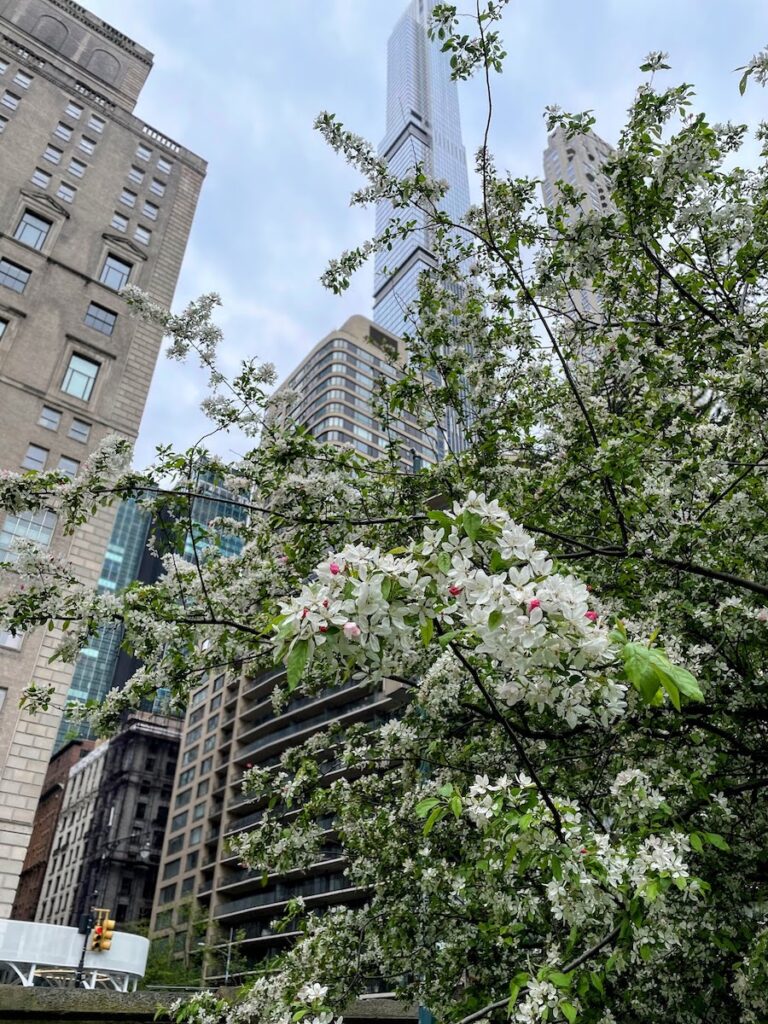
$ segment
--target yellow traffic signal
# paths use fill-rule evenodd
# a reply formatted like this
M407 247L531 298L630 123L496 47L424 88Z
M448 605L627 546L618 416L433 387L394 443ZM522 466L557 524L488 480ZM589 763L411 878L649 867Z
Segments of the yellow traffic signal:
M101 932L99 949L103 950L107 950L111 947L114 930L116 926L116 921L105 917L101 922L102 932Z
M99 921L93 927L91 935L91 951L98 951L102 949L103 933L103 927L101 921Z

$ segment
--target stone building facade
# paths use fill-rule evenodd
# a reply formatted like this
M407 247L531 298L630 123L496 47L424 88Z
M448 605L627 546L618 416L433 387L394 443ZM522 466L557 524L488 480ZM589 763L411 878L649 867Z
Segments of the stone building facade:
M118 924L149 919L168 812L182 725L181 719L138 711L130 713L117 733L71 770L36 919L51 924L77 926L92 904L109 908Z
M34 919L46 923L64 925L69 924L91 824L95 809L105 760L110 745L108 741L99 744L70 769L65 788L61 810L58 819L49 858Z
M14 902L11 917L17 920L34 921L42 888L52 849L56 830L65 795L70 770L94 748L94 740L74 739L59 750L49 763L33 825L32 833Z
M109 433L135 439L162 339L157 328L131 319L119 291L128 282L139 286L159 302L170 306L206 168L206 162L134 116L135 103L152 65L152 54L70 0L0 0L0 469L19 471L57 468L73 476L90 453ZM0 631L0 917L9 915L31 832L33 819L72 673L71 666L49 660L61 635L55 630L17 636ZM69 537L61 535L54 512L0 516L0 561L12 560L15 539L29 539L64 556L86 583L97 583L114 516L108 509ZM22 691L32 680L55 688L56 697L49 712L30 715L18 709Z

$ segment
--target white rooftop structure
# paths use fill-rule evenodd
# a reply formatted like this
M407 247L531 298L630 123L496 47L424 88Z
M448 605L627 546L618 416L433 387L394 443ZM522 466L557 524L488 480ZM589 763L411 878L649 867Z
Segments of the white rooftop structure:
M87 948L83 968L83 987L90 989L98 987L110 987L123 992L135 990L139 979L144 975L149 948L149 940L141 936L116 931L109 950L91 952L90 947L90 935L83 935L75 927L0 919L0 970L7 969L22 986L29 987L38 984L71 986L75 980L84 944Z

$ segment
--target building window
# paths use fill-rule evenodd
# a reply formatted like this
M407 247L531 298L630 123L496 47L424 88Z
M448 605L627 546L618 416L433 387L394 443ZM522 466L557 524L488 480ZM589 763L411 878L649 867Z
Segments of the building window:
M101 283L119 292L127 283L132 269L132 264L118 258L111 254L106 257L99 279Z
M91 113L88 123L88 127L94 131L102 133L106 124L105 120L97 115Z
M113 332L117 317L117 314L95 303L90 303L84 319L85 324L105 335L111 336Z
M144 176L144 172L142 169L135 166L132 166L130 171L128 175L129 180L136 184L141 184L143 180Z
M62 455L59 460L57 467L58 472L72 479L75 478L79 470L80 462L71 458Z
M43 158L54 164L59 164L63 153L61 149L52 145L48 145L44 151Z
M120 202L131 208L135 206L137 194L127 189L123 189L120 196Z
M66 142L68 142L71 138L74 130L63 122L59 122L53 133L56 137Z
M111 226L117 230L124 232L126 231L129 223L128 218L116 211L112 217Z
M1 340L8 325L8 321L4 319L0 318L0 338Z
M31 182L43 189L47 188L51 181L51 175L39 168L36 168L31 177Z
M24 213L13 236L16 240L37 250L42 249L53 222L39 216L27 209Z
M189 836L189 845L195 845L201 842L202 838L202 834L203 830L201 826L197 826L190 831Z
M168 161L163 158L158 159L157 167L160 172L167 175L171 172L172 168L172 164Z
M13 83L24 89L28 89L34 79L31 76L19 69L13 79Z
M1 134L4 130L9 120L5 117L0 115L0 132Z
M201 819L205 814L205 802L201 802L194 807L193 814L193 820L196 821Z
M0 648L3 648L17 651L21 649L23 638L23 633L12 634L8 631L0 629ZM0 710L1 712L7 691L5 688L0 688Z
M190 802L192 794L192 790L190 789L185 790L185 791L178 793L175 799L175 807L182 807L186 805Z
M139 242L145 245L149 244L151 240L151 231L144 227L139 225L134 232L134 239Z
M67 171L75 177L82 178L87 169L87 165L81 161L75 158L72 158Z
M65 114L74 119L79 120L83 112L84 108L75 102L70 100L65 110Z
M210 779L203 779L198 785L196 793L196 797L199 798L204 796L208 794L210 783Z
M207 757L200 763L199 770L199 774L202 775L206 774L212 767L212 763L213 761L212 757Z
M81 136L78 145L81 150L88 155L92 155L95 151L96 143L95 141L85 136Z
M137 158L145 161L149 160L152 154L152 150L144 144L139 144L136 153Z
M77 189L73 186L67 183L62 181L57 190L57 196L66 202L71 203L73 202L76 196Z
M0 284L4 285L14 291L19 293L23 292L31 275L31 272L1 257L0 262Z
M172 817L171 824L171 831L177 831L182 828L187 824L188 814L186 810Z
M59 428L61 419L61 412L50 407L43 405L38 421L38 425L50 430L56 431Z
M29 444L25 455L21 464L23 468L34 471L44 471L49 451L43 447L33 444Z
M90 434L91 424L74 418L68 432L68 437L81 443L87 443Z
M181 859L176 859L168 862L165 866L163 873L163 880L165 880L177 877L180 872L181 864Z
M193 892L195 881L194 876L183 879L180 891L180 895L183 896ZM181 944L181 948L184 948L184 944L186 937L185 933L178 933L181 937L182 941Z
M0 59L0 75L4 74L8 67L8 63L5 61Z
M159 207L155 204L147 200L146 200L143 207L143 214L149 219L156 220L159 212Z
M7 90L3 94L2 98L0 101L3 105L12 110L17 110L21 98L17 95Z
M32 541L42 547L48 547L56 524L56 517L54 513L47 511L39 511L34 513L26 511L15 515L7 515L0 533L0 560L15 561L15 553L10 549L15 540L20 539Z
M149 188L151 192L160 197L164 195L166 187L164 183L158 180L153 178Z
M101 365L77 354L72 354L61 387L61 391L88 402Z
M176 888L176 883L160 888L159 897L159 903L162 905L173 902L175 898Z

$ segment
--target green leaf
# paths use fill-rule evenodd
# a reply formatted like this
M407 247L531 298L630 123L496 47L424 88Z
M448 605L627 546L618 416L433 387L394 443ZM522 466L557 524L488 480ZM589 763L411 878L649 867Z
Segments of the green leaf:
M436 806L440 804L439 799L432 797L421 800L416 806L415 811L419 817L426 817L429 812Z
M627 678L649 704L658 703L658 692L661 687L668 693L675 708L681 710L680 694L691 700L703 701L704 697L694 676L684 668L672 664L663 650L632 642L624 645L620 651Z
M462 522L464 530L466 534L472 542L476 541L483 524L482 517L478 514L465 509L462 515Z
M460 796L458 793L454 793L449 802L450 808L457 820L461 817L462 809L462 801Z
M443 818L446 812L444 807L436 806L432 811L426 821L423 830L424 836L429 835L437 821Z
M746 70L742 76L739 83L739 91L741 95L744 95L748 82L750 71Z
M723 837L717 834L705 832L704 837L710 844L723 851L729 851L730 849L729 845Z
M497 609L490 613L488 621L488 627L492 630L498 628L503 618L503 613Z
M547 980L559 988L569 989L572 983L573 977L570 973L568 974L558 971L553 971L547 975Z
M422 641L425 647L427 647L431 641L434 633L434 620L428 617L421 625L420 630Z
M653 952L652 948L648 944L644 944L640 946L639 952L641 957L644 961L648 961L652 958Z
M572 1004L567 1002L563 1002L559 1004L561 1011L570 1024L574 1024L577 1018L577 1008Z
M297 640L287 656L287 679L289 691L294 689L300 680L306 666L309 654L309 639Z
M695 832L690 834L689 839L691 847L695 852L699 853L703 853L703 844L700 835Z

